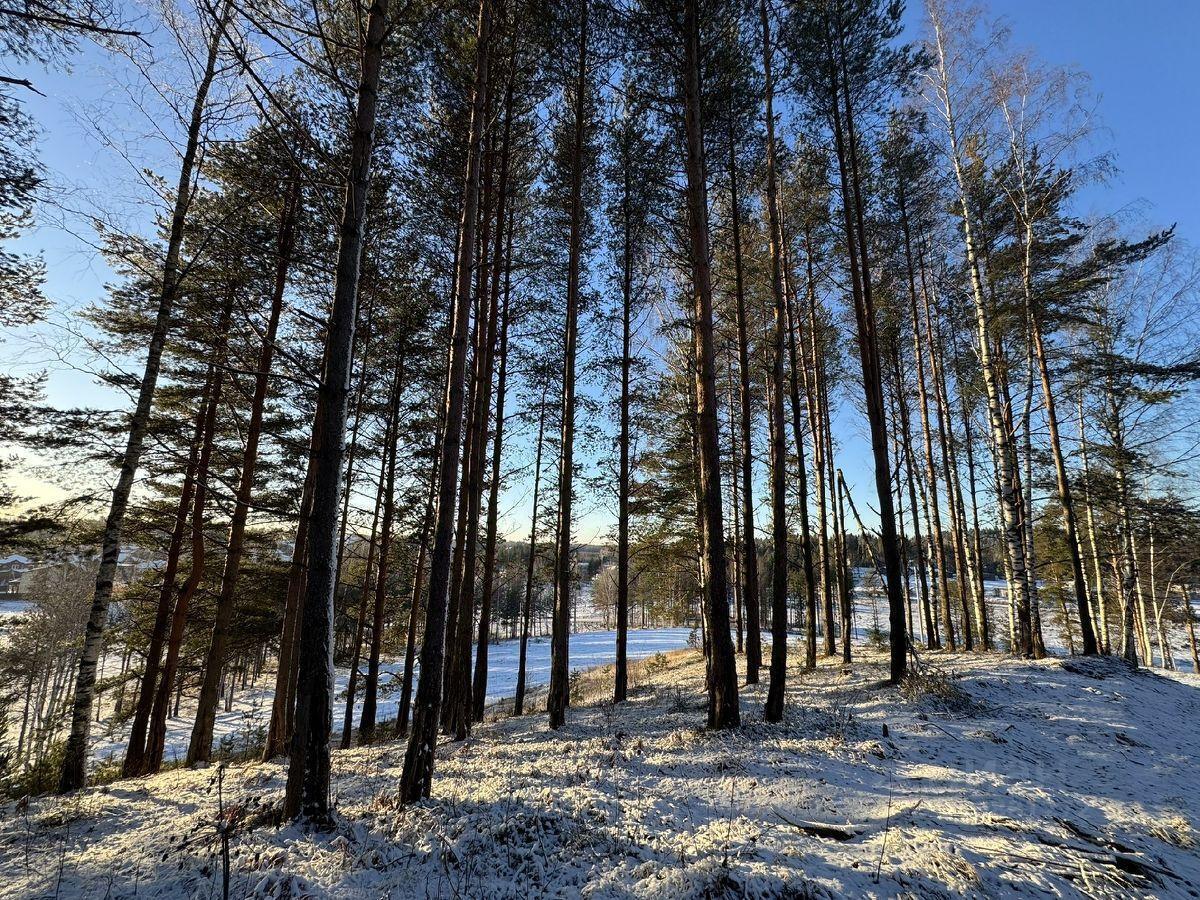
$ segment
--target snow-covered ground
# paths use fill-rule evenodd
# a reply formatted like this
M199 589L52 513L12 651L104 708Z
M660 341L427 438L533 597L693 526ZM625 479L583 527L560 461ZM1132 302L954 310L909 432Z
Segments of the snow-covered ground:
M269 718L274 686L274 672L267 672L256 685L236 690L230 712L220 706L214 730L214 746L236 752L250 748L263 738ZM852 633L855 643L868 643L872 636L887 635L887 602L878 579L865 569L855 569L856 583ZM508 640L489 645L488 704L511 698L515 692L519 642ZM630 629L628 650L630 661L685 647L699 636L687 627ZM571 667L573 672L613 662L615 655L615 631L582 631L571 635ZM170 762L184 758L194 719L194 698L185 698L179 716L168 719L164 758ZM380 721L394 720L397 716L403 660L384 660L381 666L381 682L377 714ZM95 726L92 734L93 762L103 762L121 758L127 744L128 722L115 727ZM1008 633L1008 616L1004 582L985 581L985 589L995 644L1005 646ZM527 668L530 689L549 683L550 639L540 636L529 641ZM1067 643L1048 608L1043 608L1043 631L1048 651L1059 656L1068 656ZM349 669L342 668L336 672L335 731L342 728ZM1177 667L1184 671L1192 666L1179 634L1174 634ZM363 698L360 686L353 720L357 724ZM118 662L110 658L109 670ZM764 645L771 637L764 632ZM918 641L923 640L923 632L918 631Z
M274 673L267 673L256 686L236 691L230 712L220 707L214 729L214 744L236 752L252 746L262 735L269 721L275 678ZM517 676L519 641L501 641L489 645L487 703L514 696ZM570 661L572 671L587 669L615 660L616 632L582 632L571 636ZM628 638L628 657L634 660L686 647L691 633L688 628L661 628L657 629L631 629ZM388 660L381 663L380 693L376 714L380 722L397 718L403 670L403 660ZM169 763L185 757L194 720L194 702L185 701L178 717L168 718L164 757ZM550 639L540 637L529 641L527 655L527 683L531 689L548 684L550 669ZM94 761L101 762L122 758L127 743L128 725L116 729L95 728L92 737ZM333 718L335 729L340 731L343 721L349 670L342 667L336 674L336 698ZM356 727L363 700L360 680L355 707L354 722Z
M887 687L883 655L861 647L852 668L825 659L813 674L789 670L788 712L778 726L761 721L765 685L742 689L742 728L718 734L704 731L703 661L695 650L635 666L633 697L620 708L607 704L611 667L583 676L566 727L553 733L542 714L481 725L467 742L440 747L433 799L402 810L394 801L405 747L392 742L334 754L335 829L318 834L271 824L285 782L284 764L252 764L163 775L0 810L0 894L16 897L219 897L222 874L217 826L222 808L230 824L230 895L265 897L957 897L1188 897L1200 893L1200 855L1196 847L1200 794L1194 759L1200 740L1200 678L1130 671L1113 659L1021 661L997 655L921 654L928 676L912 691Z

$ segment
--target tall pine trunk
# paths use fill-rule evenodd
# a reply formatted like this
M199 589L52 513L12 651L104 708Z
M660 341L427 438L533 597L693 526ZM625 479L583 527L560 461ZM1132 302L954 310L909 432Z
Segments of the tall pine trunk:
M257 362L254 387L239 480L234 497L234 510L227 538L226 553L209 650L204 663L204 673L195 721L189 742L187 761L188 765L210 760L220 679L225 666L225 658L244 546L245 531L253 492L264 415L277 333L292 255L299 198L299 181L294 179L285 202L278 239L275 274L268 320Z
M614 704L627 700L628 682L628 661L627 656L630 567L629 500L631 481L630 447L631 443L631 352L633 317L633 245L631 215L632 176L628 133L620 150L622 170L621 333L620 389L618 450L619 454L618 482L616 636L616 648L614 674Z
M320 431L315 427L310 437L309 456L299 504L297 529L294 536L281 627L275 689L272 704L272 711L263 753L263 761L269 761L282 753L290 740L294 718L299 619L302 600L305 588L309 524L311 519L316 461L320 444Z
M383 487L383 508L372 610L371 639L368 658L368 670L364 685L364 698L359 727L359 738L361 745L374 742L381 654L395 512L395 479L399 439L400 405L403 389L403 367L404 342L403 338L397 356L399 360L390 390L388 420L383 451L386 458L386 470Z
M793 437L796 447L797 469L796 489L800 515L802 572L804 580L806 602L810 616L814 616L817 603L816 573L813 558L812 535L808 505L808 475L803 433L799 378L798 343L797 332L799 328L793 302L793 292L785 290L785 300L787 311L788 348L790 368L790 396ZM832 599L823 608L825 631L824 647L826 655L834 655L836 651ZM843 621L843 632L847 630L849 622ZM849 644L847 640L845 646L848 652Z
M163 649L166 643L172 617L176 588L177 572L185 538L195 485L195 481L207 413L207 388L197 408L192 439L163 571L156 613L142 674L139 680L139 688L127 751L122 766L122 777L134 777L143 774L146 757L146 738L156 686L161 669Z
M766 200L773 299L773 344L770 362L768 394L770 399L770 459L773 557L772 564L772 648L768 694L764 710L765 720L775 722L782 720L786 685L788 565L788 536L786 502L786 428L784 418L784 358L789 319L783 277L783 236L780 222L775 154L772 55L769 18L765 0L760 0L760 20L762 32L762 61L764 73L764 111L766 131ZM807 667L815 666L815 618L809 621ZM702 312L698 310L696 327L699 332ZM693 255L699 252L693 237ZM697 214L693 203L691 215ZM697 143L702 151L702 138ZM689 182L693 174L689 168Z
M429 486L419 539L419 547L414 572L406 639L406 644L400 701L396 721L396 735L405 735L408 731L413 684L416 649L416 636L420 621L425 572L431 532L435 510L434 505L438 482L438 458L442 437L440 425L433 441Z
M1056 479L1056 486L1062 513L1066 543L1071 565L1072 580L1080 626L1083 655L1095 655L1099 650L1095 628L1093 624L1084 569L1077 517L1063 450L1056 405L1041 324L1035 310L1031 307L1029 317L1044 403L1044 412Z
M684 127L686 142L686 197L694 298L695 388L697 403L697 436L701 502L703 516L701 565L705 620L709 650L707 659L708 723L709 728L730 728L740 723L736 669L730 627L724 538L715 376L710 238L709 234L700 69L701 53L698 0L686 0L684 8L683 61Z
M183 275L180 259L187 215L193 195L193 181L203 135L204 115L208 94L215 78L220 45L233 5L225 1L209 35L205 65L193 99L172 212L155 318L148 346L147 355L118 476L101 539L101 556L73 693L71 727L65 750L57 791L62 794L80 788L85 784L90 728L98 667L118 563L125 515L144 448L161 365L161 359Z
M223 308L213 352L206 390L207 406L196 469L191 532L191 569L181 589L174 608L164 664L150 713L143 774L157 773L161 767L165 745L166 725L172 689L176 687L176 677L190 605L203 577L206 551L204 520L209 474L224 376L225 350L233 299L231 292Z
M498 531L498 511L507 381L508 343L511 281L512 223L511 217L506 228L499 228L500 233L507 232L507 243L503 257L504 298L500 308L499 363L496 391L496 404L485 540L484 563L475 663L471 696L471 721L478 722L483 720L486 696L491 622L491 607L495 584ZM494 292L500 288L500 238L498 233L496 248L497 266L493 276ZM504 180L502 176L500 208L497 221L503 222L504 214ZM505 156L502 172L507 169L507 148L508 138L506 121Z
M552 634L552 656L547 706L550 728L555 729L564 725L566 708L569 704L569 645L571 621L571 546L573 497L576 359L584 210L582 196L586 98L588 78L588 28L589 0L581 2L578 42L578 64L574 98L574 125L570 198L570 227L564 351L561 459L559 478L559 517L557 550L555 560L555 601Z
M431 788L441 700L446 632L447 604L455 513L455 485L458 480L471 297L472 272L474 265L478 208L481 144L487 100L488 59L492 28L492 0L480 0L472 107L468 141L463 208L456 259L450 350L448 358L443 416L444 429L438 469L437 514L430 562L429 589L420 661L420 675L400 787L400 801L407 804L428 796Z
M858 158L858 145L846 66L844 34L829 35L827 60L829 67L833 127L841 180L841 189L860 357L871 442L889 611L890 681L898 683L907 671L908 646L899 545L891 483L891 469L878 342L865 228L865 214Z
M380 516L383 505L389 454L385 450L381 455L379 472L366 560L360 594L359 608L354 633L344 709L340 749L348 749L352 746L354 713L359 681L362 652L366 631L367 611L372 608L370 600L373 596L372 586ZM384 447L391 446L385 435Z
M762 660L761 643L761 616L753 484L753 449L752 426L753 422L748 318L745 298L740 206L733 136L731 131L729 170L733 256L734 260L740 413L740 477L742 546L740 557L742 601L745 607L745 626L746 684L757 684Z
M340 227L333 302L328 325L326 359L319 393L318 418L313 427L322 435L313 479L313 510L310 522L306 586L300 621L296 703L283 815L285 819L306 818L319 822L329 818L330 761L333 691L333 601L337 547L338 512L342 490L344 442L350 384L358 286L374 139L378 88L387 26L388 0L373 0L368 12L350 150L350 166Z
M809 341L805 359L800 368L804 377L806 400L813 451L818 517L820 561L821 598L823 608L831 609L834 601L833 590L835 580L829 532L828 492L830 485L826 470L826 451L824 437L826 424L820 400L824 375L820 352L818 332L814 246L811 223L805 224L806 300ZM847 662L850 656L849 617L843 616L843 655Z
M544 388L540 403L538 433L535 456L532 512L524 594L521 610L521 618L518 666L514 703L514 715L519 716L523 714L526 689L526 670L528 641L531 628L538 519L540 496L542 461L545 432L546 406L546 393Z

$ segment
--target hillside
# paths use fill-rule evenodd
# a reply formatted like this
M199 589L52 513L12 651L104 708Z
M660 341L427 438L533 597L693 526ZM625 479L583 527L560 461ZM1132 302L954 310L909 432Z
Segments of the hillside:
M432 801L404 810L392 802L405 748L396 742L334 754L337 826L333 832L313 834L269 824L286 776L282 764L181 771L4 809L0 819L0 879L7 897L221 897L219 807L229 823L231 897L359 897L952 896L1183 897L1200 895L1200 853L1194 845L1200 794L1193 756L1200 737L1200 679L1129 671L1110 660L1022 662L999 656L938 656L925 662L926 677L900 691L882 684L884 658L865 649L851 671L829 661L807 677L792 672L788 716L780 727L760 721L765 685L744 691L743 728L724 734L703 731L703 660L692 650L637 663L634 698L620 709L603 702L608 682L604 668L577 679L577 703L561 733L548 732L544 715L489 722L466 743L442 748Z

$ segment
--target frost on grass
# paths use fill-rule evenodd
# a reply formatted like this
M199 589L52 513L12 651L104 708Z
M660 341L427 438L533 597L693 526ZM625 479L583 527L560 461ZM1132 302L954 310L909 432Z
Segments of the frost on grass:
M869 651L849 669L830 662L811 673L789 672L788 712L779 726L762 723L763 687L743 689L743 728L718 734L704 731L703 662L694 650L652 657L632 667L630 702L610 704L611 666L576 676L567 727L551 733L543 715L492 719L464 743L440 746L433 800L403 809L395 803L404 744L381 744L335 754L336 827L328 833L275 824L286 772L283 764L234 765L223 772L174 770L156 777L5 808L0 816L0 879L7 897L219 897L226 871L221 836L228 837L231 897L690 897L936 897L1030 895L1081 897L1196 896L1200 872L1195 836L1200 799L1192 762L1200 736L1200 681L1191 675L1153 676L1105 662L1024 662L993 656L940 655L898 689L883 685L885 658Z

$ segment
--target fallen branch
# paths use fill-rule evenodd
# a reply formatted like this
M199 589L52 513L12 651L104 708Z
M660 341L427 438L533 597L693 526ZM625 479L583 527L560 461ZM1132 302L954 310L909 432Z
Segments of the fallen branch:
M789 818L776 809L776 816L784 823L812 836L827 839L841 841L850 841L863 833L864 829L858 826L841 826L830 824L808 822Z

